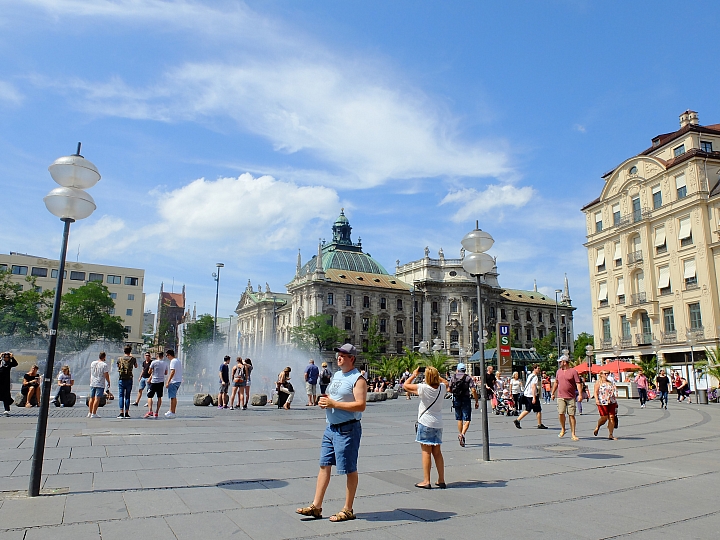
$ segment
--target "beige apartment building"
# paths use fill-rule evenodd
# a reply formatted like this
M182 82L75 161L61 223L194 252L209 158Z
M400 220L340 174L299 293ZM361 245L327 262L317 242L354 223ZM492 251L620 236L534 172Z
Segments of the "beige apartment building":
M596 357L600 359L621 356L637 359L657 353L670 365L684 364L690 361L691 342L697 359L704 354L704 349L717 345L720 320L719 280L720 243L720 124L700 126L697 112L687 110L680 117L680 130L653 137L651 147L629 158L603 176L604 184L600 196L582 209L586 215L588 260L589 264Z
M128 337L127 343L142 345L144 295L143 291L144 279L144 270L140 269L66 261L63 289L63 294L70 290L81 286L89 281L100 281L107 286L115 302L114 315L120 316L123 320ZM50 289L55 290L59 265L60 261L12 252L8 255L0 254L0 269L10 272L13 281L27 287L26 277L30 276L36 278L36 286L44 290Z

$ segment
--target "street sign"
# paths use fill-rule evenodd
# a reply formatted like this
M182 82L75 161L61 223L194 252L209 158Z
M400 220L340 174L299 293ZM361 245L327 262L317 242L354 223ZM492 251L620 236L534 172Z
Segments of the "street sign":
M510 325L503 323L498 323L496 331L499 369L500 374L504 376L510 376L512 373L511 347L512 345Z

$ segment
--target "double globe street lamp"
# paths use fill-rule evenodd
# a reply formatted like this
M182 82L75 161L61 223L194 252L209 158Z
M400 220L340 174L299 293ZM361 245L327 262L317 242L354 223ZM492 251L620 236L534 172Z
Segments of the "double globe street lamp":
M482 440L483 444L483 461L490 461L487 398L487 392L485 384L484 333L484 319L481 288L481 277L492 271L494 267L494 258L486 253L494 244L494 240L490 234L479 229L479 223L476 221L476 229L468 233L461 241L462 246L467 252L462 262L463 270L476 277L476 289L478 309L478 336L482 382L480 383L481 404Z
M64 272L70 226L73 222L89 217L96 208L94 200L85 190L94 186L101 178L97 168L80 154L81 143L78 143L76 154L59 158L48 169L54 181L61 186L52 190L43 200L48 210L64 223L64 228L51 322L49 333L49 343L44 377L42 383L42 389L31 470L28 495L32 497L39 496L41 481L50 398L53 377L54 361L57 339Z

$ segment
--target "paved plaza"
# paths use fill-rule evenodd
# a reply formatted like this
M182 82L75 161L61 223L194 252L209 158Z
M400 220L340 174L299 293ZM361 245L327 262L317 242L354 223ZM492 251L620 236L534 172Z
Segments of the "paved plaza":
M369 404L364 415L356 521L331 524L326 517L342 508L344 497L344 477L333 477L324 506L325 520L312 520L295 515L295 509L312 501L324 418L321 409L303 407L300 395L295 410L282 411L270 406L241 411L194 407L187 396L180 402L177 419L142 420L143 407L131 409L136 419L118 420L114 401L99 411L104 418L86 419L86 408L51 409L44 466L43 495L32 499L26 496L37 411L13 408L13 417L0 419L0 538L4 540L150 538L154 540L210 538L267 539L300 538L388 539L491 538L669 539L715 537L720 525L720 510L716 495L720 481L719 405L677 404L672 398L667 412L652 402L644 410L634 401L620 400L619 441L607 441L604 427L597 438L591 433L598 416L591 402L579 420L579 442L558 438L559 428L554 404L545 406L545 431L535 429L535 416L526 418L520 431L506 417L490 415L491 463L482 462L479 415L475 416L466 448L459 447L448 401L443 449L448 489L419 490L413 485L421 479L419 445L414 442L414 423L418 401L396 400Z

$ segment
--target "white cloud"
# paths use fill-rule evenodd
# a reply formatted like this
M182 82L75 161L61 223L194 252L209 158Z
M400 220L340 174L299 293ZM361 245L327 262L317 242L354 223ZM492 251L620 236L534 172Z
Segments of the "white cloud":
M157 208L156 221L135 223L112 216L104 216L94 223L79 226L74 234L73 243L81 243L83 250L90 250L96 255L133 250L152 252L156 250L182 250L183 257L199 253L226 253L239 257L241 252L259 253L296 247L317 221L325 223L338 213L340 202L337 193L330 188L314 186L298 186L292 183L278 181L268 175L256 179L248 173L235 178L223 178L213 181L198 179L180 188L165 193L156 191L150 194ZM113 242L105 241L112 236Z
M587 131L585 126L581 124L574 124L573 129L581 133L586 133L586 131Z
M11 84L7 82L0 80L0 103L5 102L12 105L18 105L22 102L24 98L22 94Z
M448 193L439 205L450 204L459 205L458 209L451 219L455 222L467 221L477 216L485 214L489 211L507 207L519 208L526 205L535 195L535 190L528 186L519 188L512 185L489 185L485 190L479 191L473 188L462 189Z

